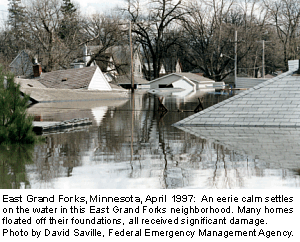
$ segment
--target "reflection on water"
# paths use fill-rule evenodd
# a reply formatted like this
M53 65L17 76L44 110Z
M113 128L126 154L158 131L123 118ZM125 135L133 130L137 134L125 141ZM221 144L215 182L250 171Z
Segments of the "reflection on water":
M34 145L0 145L0 189L21 188L30 188L30 183L28 179L26 169L26 165L33 164L33 157Z
M164 114L157 112L159 103L156 97L148 94L142 94L138 93L126 100L119 101L99 102L79 106L67 104L56 104L34 106L28 111L32 114L42 115L44 120L54 120L89 117L93 120L93 125L73 132L48 134L46 143L37 145L31 150L9 153L10 149L1 150L1 188L20 188L24 187L35 188L284 188L299 187L300 155L298 144L299 131L272 130L264 129L195 129L179 129L171 125L192 114L198 103L198 97L204 96L203 104L206 108L231 96L199 93L184 99L177 99L171 96L164 99L164 103L170 112ZM280 139L284 145L280 144Z

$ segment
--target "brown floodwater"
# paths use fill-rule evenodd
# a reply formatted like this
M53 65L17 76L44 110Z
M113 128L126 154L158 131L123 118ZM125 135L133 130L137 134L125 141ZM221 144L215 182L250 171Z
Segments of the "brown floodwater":
M158 97L139 91L125 99L88 102L42 103L33 106L27 111L33 115L40 116L43 121L59 121L75 118L89 118L93 121L92 125L71 130L45 134L47 142L31 146L22 146L0 147L0 188L65 189L78 189L95 188L99 189L124 188L232 188L298 188L300 184L300 152L298 148L300 131L287 129L249 128L244 127L236 128L202 128L178 128L173 126L177 121L194 114L193 110L199 105L198 98L202 96L204 109L235 94L219 92L209 93L198 93L185 97L166 96L163 101L168 110L167 113L158 112Z

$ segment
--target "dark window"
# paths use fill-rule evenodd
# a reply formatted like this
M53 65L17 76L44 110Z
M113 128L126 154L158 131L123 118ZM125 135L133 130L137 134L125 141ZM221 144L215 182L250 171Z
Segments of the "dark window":
M172 84L166 85L168 84L159 84L159 88L173 88L173 85Z

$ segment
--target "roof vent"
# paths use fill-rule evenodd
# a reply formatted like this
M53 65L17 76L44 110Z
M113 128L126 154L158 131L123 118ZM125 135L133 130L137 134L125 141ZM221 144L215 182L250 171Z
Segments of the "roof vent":
M62 79L62 82L67 81L67 78L63 78L65 79Z

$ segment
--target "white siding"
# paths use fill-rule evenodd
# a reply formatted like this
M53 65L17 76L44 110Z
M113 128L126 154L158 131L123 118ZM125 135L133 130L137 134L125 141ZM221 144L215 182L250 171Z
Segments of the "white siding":
M90 83L88 87L88 90L102 90L111 91L112 89L108 82L107 81L105 77L101 71L99 67L97 67L97 68Z
M160 70L159 74L166 74L165 68L164 65L162 65Z
M159 88L159 85L168 85L172 83L181 79L182 79L182 76L177 75L173 74L172 74L165 76L157 79L151 82L150 83L150 88L152 89Z
M142 67L142 65L140 57L137 51L136 53L135 51L134 56L134 74L136 77L143 78Z
M185 80L181 80L183 79L176 81L172 83L173 87L176 88L181 88L189 91L193 91L194 90L194 86L189 83Z
M293 70L297 70L299 67L299 60L289 60L288 63L289 71Z
M85 67L85 64L83 63L74 63L74 69L81 68Z
M176 66L176 72L178 73L182 72L181 67L179 61L177 61Z
M117 70L114 64L114 61L112 57L111 56L109 62L107 66L107 70L106 71L115 77L118 73L117 74Z
M212 88L213 88L213 84L216 82L212 80L210 81L203 81L198 83L197 85L197 89Z

